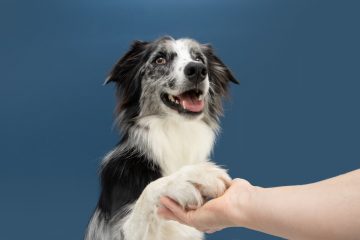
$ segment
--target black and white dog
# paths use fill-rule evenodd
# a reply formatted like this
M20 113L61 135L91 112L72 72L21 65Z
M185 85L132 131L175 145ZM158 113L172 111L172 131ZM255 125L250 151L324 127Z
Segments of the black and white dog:
M164 37L152 42L136 41L128 52L116 64L105 83L114 82L117 88L118 103L116 109L117 122L122 132L122 140L103 160L101 170L101 182L102 190L97 207L87 229L86 240L196 240L203 239L203 234L195 229L175 222L162 220L156 213L160 196L169 196L184 207L202 205L205 199L221 196L231 180L225 171L208 160L219 128L219 117L222 113L222 97L227 94L229 81L238 83L229 70L215 54L209 45L203 45L191 39L174 39L170 37Z

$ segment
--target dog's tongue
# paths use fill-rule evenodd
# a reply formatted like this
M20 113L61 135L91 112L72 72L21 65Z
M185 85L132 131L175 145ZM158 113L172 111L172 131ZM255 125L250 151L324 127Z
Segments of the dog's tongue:
M181 106L185 109L192 112L200 112L203 110L204 106L204 102L203 100L199 100L195 93L190 92L186 92L178 96L177 97L179 98Z

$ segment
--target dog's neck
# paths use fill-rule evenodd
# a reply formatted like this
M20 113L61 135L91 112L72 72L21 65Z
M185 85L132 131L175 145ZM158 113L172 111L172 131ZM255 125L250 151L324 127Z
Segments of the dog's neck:
M200 119L195 119L189 120L179 116L175 117L171 116L167 117L158 117L152 116L150 117L142 118L138 123L130 132L131 142L135 143L137 148L142 152L146 153L151 158L161 167L164 175L168 175L176 171L183 166L202 162L207 160L212 150L215 141L216 129L212 129L210 126Z

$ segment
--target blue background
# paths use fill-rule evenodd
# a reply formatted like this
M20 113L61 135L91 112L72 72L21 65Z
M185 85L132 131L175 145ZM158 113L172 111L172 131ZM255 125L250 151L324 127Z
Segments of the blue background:
M81 239L99 193L97 171L102 156L114 146L118 139L117 131L113 127L114 90L112 86L101 86L113 63L127 50L132 39L150 40L166 34L176 37L190 37L213 44L219 55L241 81L241 86L232 86L232 96L225 106L226 114L222 121L223 132L216 145L214 159L229 168L232 176L244 178L263 187L307 183L330 177L360 167L360 115L359 111L360 67L359 1L263 0L220 1L210 0L103 1L97 0L64 1L36 0L30 1L0 0L0 11L0 217L0 239ZM278 239L267 235L244 229L229 229L210 235L207 239Z

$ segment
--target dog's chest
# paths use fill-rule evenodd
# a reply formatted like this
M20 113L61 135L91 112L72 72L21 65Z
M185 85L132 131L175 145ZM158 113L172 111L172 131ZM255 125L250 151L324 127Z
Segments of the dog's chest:
M149 130L147 136L147 145L153 153L155 159L163 170L165 175L171 174L180 168L185 165L198 163L207 160L213 146L214 138L214 133L210 127L200 120L196 121L181 120L175 119L155 119L147 122Z

